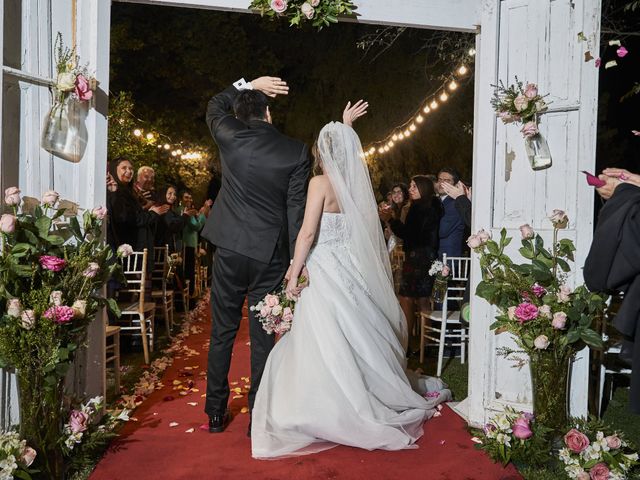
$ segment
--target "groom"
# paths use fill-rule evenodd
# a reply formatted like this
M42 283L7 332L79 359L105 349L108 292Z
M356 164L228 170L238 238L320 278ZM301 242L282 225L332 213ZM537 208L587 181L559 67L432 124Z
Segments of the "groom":
M222 168L222 184L220 192L201 235L217 247L213 263L211 299L213 323L208 361L207 390L205 411L209 417L209 432L216 433L224 431L231 418L227 408L229 393L228 375L234 341L242 316L242 309L247 295L249 305L255 305L267 294L277 289L281 284L293 253L295 241L303 219L310 162L308 148L301 142L283 135L273 126L268 98L289 93L287 83L276 77L260 77L248 83L241 79L209 101L206 120L220 153ZM267 358L274 344L274 336L265 332L253 312L248 312L251 344L251 386L249 394L249 410L253 408L256 394Z

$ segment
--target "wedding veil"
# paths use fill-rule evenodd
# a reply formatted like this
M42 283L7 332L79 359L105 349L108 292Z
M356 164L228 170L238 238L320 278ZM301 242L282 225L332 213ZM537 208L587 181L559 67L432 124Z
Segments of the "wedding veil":
M351 254L355 264L361 274L373 301L384 315L392 327L402 347L402 351L396 353L405 364L405 350L407 345L407 328L405 319L393 289L393 282L390 261L377 211L377 206L365 158L359 138L352 128L339 122L330 122L320 131L317 144L324 173L328 176L338 200L342 213L345 215L350 234Z

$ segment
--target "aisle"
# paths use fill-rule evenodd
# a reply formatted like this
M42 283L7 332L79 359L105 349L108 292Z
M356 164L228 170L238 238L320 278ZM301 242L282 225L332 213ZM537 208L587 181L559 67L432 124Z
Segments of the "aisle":
M240 329L231 366L230 381L237 382L230 407L235 418L223 434L211 434L199 428L208 420L203 411L207 352L210 328L208 320L196 323L203 331L189 336L185 344L200 354L178 356L163 377L164 388L153 393L132 415L138 420L128 423L91 476L91 480L144 480L253 479L258 480L301 479L351 479L502 480L515 480L521 478L513 467L506 469L492 463L483 453L476 450L462 420L446 406L441 415L425 423L425 435L419 442L419 449L390 452L380 451L372 452L346 447L339 447L315 455L272 461L257 461L250 457L250 440L246 435L249 418L246 411L247 397L244 387L249 373L248 325L245 317Z

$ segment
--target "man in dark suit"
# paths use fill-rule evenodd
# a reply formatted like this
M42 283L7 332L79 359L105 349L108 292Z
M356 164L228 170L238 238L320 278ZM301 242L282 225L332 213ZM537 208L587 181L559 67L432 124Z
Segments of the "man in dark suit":
M289 93L287 83L276 77L261 77L248 83L242 79L210 100L207 111L207 122L220 153L222 169L222 186L201 235L217 247L213 263L211 299L213 324L208 362L207 391L205 411L209 417L209 432L223 432L230 420L227 408L229 393L228 375L233 345L242 315L242 310L246 296L250 305L255 305L268 293L274 291L281 285L294 250L295 241L303 219L310 165L308 146L280 133L271 123L268 98ZM248 312L251 343L251 385L248 408L252 409L267 358L274 344L274 337L265 332L253 312Z
M458 257L462 255L463 238L465 227L464 220L456 208L454 199L448 196L443 186L445 183L453 186L457 185L460 180L460 176L456 170L452 168L444 168L439 171L437 178L437 191L441 199L444 213L440 220L439 235L439 245L438 256L441 257L445 254L449 257Z

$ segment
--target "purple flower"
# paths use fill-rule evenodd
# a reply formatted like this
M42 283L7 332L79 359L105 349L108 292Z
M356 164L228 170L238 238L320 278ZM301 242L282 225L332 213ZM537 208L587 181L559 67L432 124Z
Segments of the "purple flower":
M41 266L46 269L54 272L58 272L64 269L66 265L66 261L64 259L54 256L46 255L42 255L39 259Z
M46 318L51 320L55 323L61 325L69 323L73 319L74 315L74 311L71 307L65 306L53 306L46 310L43 315Z
M538 284L536 284L538 283L534 284L532 288L532 292L539 298L545 295L546 293L546 289Z
M533 434L533 433L530 427L530 423L528 419L523 416L519 416L514 423L512 427L512 430L515 437L522 440L530 438Z

